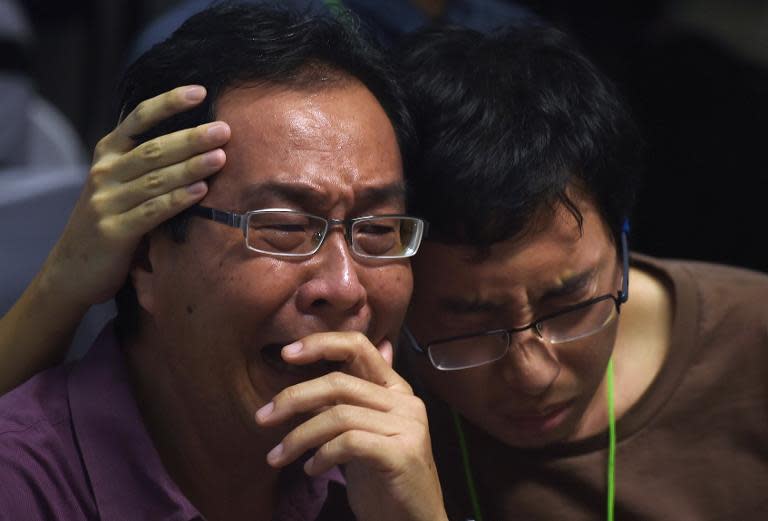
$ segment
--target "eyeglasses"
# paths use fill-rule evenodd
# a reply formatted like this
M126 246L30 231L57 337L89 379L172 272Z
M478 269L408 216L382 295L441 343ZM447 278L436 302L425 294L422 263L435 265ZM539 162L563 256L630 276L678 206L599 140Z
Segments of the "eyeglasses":
M567 307L558 311L538 318L527 325L515 328L494 330L457 336L436 340L420 346L409 330L404 327L404 334L414 351L427 355L432 365L439 370L447 371L472 368L495 362L505 356L517 335L530 329L541 339L551 344L560 344L585 338L597 333L606 327L618 317L621 305L628 299L628 280L629 270L627 238L629 227L626 221L621 235L622 249L622 265L623 271L622 286L616 294L605 294Z
M343 226L346 239L352 252L359 257L379 259L401 259L415 255L428 228L427 222L419 218L401 215L376 215L343 220L339 219L329 219L290 209L273 208L250 211L242 214L224 211L199 205L189 208L192 215L241 229L245 237L247 248L253 251L279 257L310 257L319 250L332 226Z

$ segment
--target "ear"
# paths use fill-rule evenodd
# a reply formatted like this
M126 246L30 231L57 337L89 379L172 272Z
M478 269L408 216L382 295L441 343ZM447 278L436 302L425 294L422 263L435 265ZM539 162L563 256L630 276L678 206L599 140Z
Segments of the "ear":
M134 288L139 305L149 314L153 314L155 303L155 297L156 275L153 271L150 252L152 239L148 236L144 236L135 250L131 264L130 273L131 282Z

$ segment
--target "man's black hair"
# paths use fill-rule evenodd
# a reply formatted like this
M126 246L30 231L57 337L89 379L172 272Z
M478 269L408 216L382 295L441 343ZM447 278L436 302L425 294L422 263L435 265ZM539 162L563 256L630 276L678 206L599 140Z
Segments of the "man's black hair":
M166 40L154 46L140 57L127 70L121 85L121 113L126 116L142 101L183 85L196 84L205 86L208 94L203 103L191 110L170 118L136 139L143 142L155 137L215 120L216 99L228 89L239 86L264 85L284 86L289 89L314 90L331 87L352 79L359 81L368 88L381 105L393 125L403 160L407 161L413 147L413 129L400 87L384 54L360 36L350 16L337 18L308 11L302 12L273 5L224 3L216 5L191 17ZM118 328L123 335L137 326L137 307L134 290L128 281L117 297L119 313ZM184 241L190 215L184 212L163 224L177 242Z
M410 173L416 212L430 221L430 237L443 242L476 246L481 252L497 241L520 238L536 221L536 217L562 203L582 225L582 216L569 194L575 188L592 199L610 228L618 247L622 221L631 213L640 165L640 141L635 127L612 85L561 31L540 25L514 25L488 35L464 28L446 27L427 29L404 40L397 53L402 71L401 76L421 146Z

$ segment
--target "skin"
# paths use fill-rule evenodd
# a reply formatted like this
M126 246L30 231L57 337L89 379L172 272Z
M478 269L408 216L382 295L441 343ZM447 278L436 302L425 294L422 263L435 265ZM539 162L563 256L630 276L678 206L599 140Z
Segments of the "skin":
M193 219L186 243L176 244L160 230L148 236L145 255L130 272L143 313L142 330L129 349L131 365L147 424L167 468L183 491L209 519L268 518L273 510L278 471L313 446L320 449L304 468L313 475L339 463L348 463L349 501L359 520L442 519L442 498L432 459L424 406L390 367L392 345L403 319L413 284L408 261L374 261L357 258L350 251L341 227L333 228L319 252L310 258L289 260L247 251L241 231L211 221ZM206 206L241 212L261 208L291 208L337 219L373 214L404 213L402 163L392 125L371 93L355 80L345 80L333 86L312 92L265 86L251 86L229 90L217 100L217 114L233 131L226 148L227 162L203 201ZM286 347L282 356L301 366L324 359L342 362L340 372L316 371L314 380L279 369L264 360L262 349L287 343L303 348L292 357Z
M230 137L229 127L221 121L154 139L138 146L131 136L144 132L161 120L199 104L206 96L205 88L186 85L146 101L125 117L123 121L97 144L90 173L63 233L41 269L17 302L0 320L0 393L11 389L36 372L57 362L65 352L79 321L91 305L109 299L124 282L133 252L143 235L165 220L198 201L207 193L207 185L202 179L221 169L226 159L221 147Z
M630 301L622 307L620 318L593 336L562 344L550 344L539 339L532 331L526 332L501 360L481 367L447 372L435 370L426 357L408 351L417 373L435 395L458 410L469 421L510 446L527 448L577 440L601 432L607 427L605 372L609 357L614 356L617 383L617 413L620 418L641 396L659 371L668 350L671 309L671 295L659 280L632 268L630 276ZM541 226L517 241L505 241L492 245L489 257L479 260L473 248L435 243L425 244L414 263L415 289L407 324L420 344L454 335L518 326L567 306L607 293L616 293L621 283L621 266L608 229L589 198L579 197L577 203L584 216L582 235L573 216L560 206ZM585 284L563 293L564 284L580 273L590 273Z

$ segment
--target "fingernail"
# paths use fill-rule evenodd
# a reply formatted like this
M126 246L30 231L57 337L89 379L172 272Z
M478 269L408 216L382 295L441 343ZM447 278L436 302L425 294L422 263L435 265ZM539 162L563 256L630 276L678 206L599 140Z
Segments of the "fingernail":
M284 451L284 447L282 443L280 443L270 451L267 455L267 461L270 463L276 463Z
M205 192L207 188L205 181L198 181L186 187L187 192L192 195L199 195Z
M213 166L218 166L222 163L221 152L222 152L219 148L208 152L203 155L203 161L205 165L210 167Z
M262 421L268 418L272 413L274 409L274 402L269 402L257 411L256 414L257 418Z
M199 101L203 99L206 95L206 91L204 87L200 86L190 86L185 90L184 94L185 98L189 101Z
M314 456L308 459L303 466L305 473L310 474L314 461Z
M206 135L209 139L216 140L222 140L227 137L228 129L226 124L222 123L213 123L206 131Z
M299 341L288 345L284 347L282 351L286 355L292 356L298 354L303 348L303 343Z

